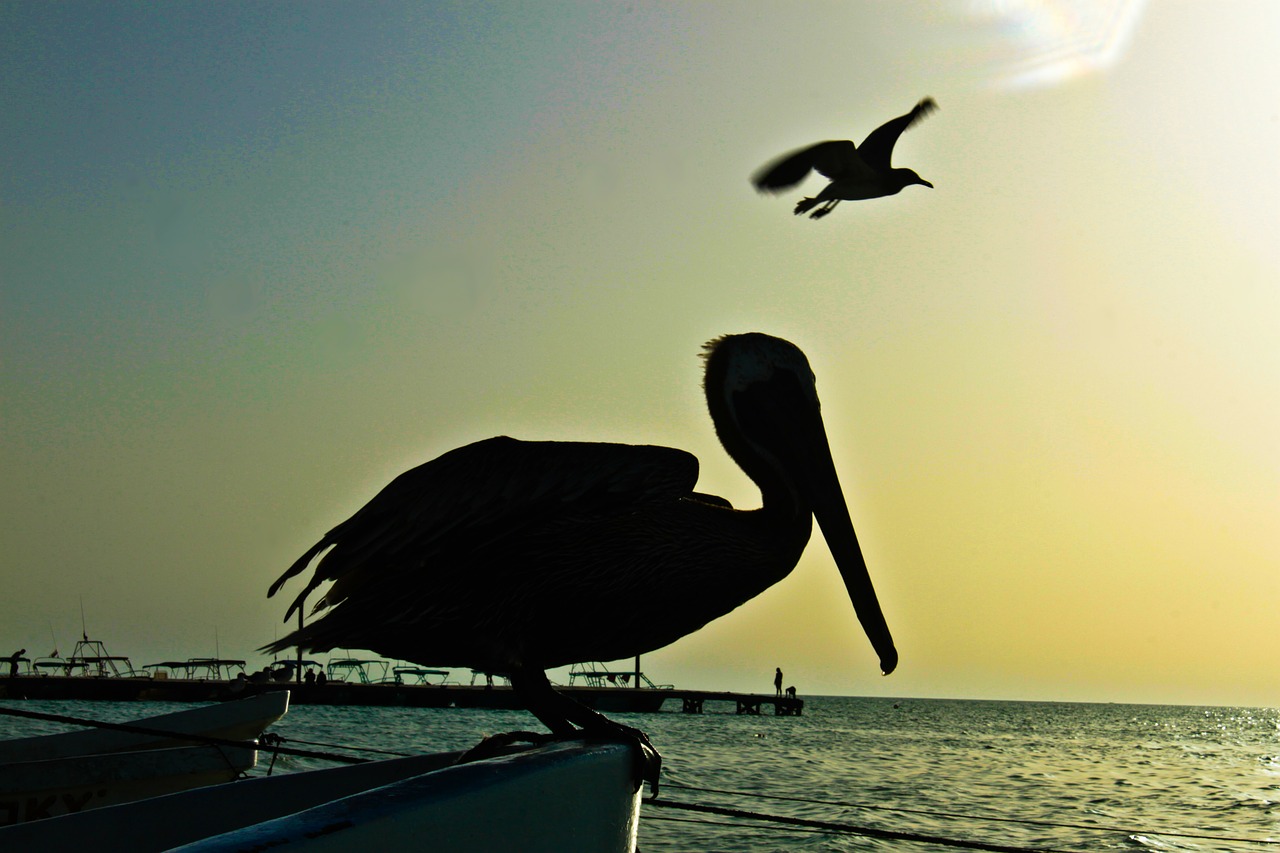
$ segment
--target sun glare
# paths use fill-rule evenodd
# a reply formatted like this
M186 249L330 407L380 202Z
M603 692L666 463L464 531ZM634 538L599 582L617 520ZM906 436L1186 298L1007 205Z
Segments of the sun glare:
M1145 7L1145 0L971 0L966 7L971 16L997 23L1014 52L997 66L992 83L997 87L1013 89L1049 86L1107 69L1122 57Z

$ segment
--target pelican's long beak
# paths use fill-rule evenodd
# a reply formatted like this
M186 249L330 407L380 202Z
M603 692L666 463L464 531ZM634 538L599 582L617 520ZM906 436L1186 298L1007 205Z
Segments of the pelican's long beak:
M713 419L724 446L742 467L760 484L767 505L770 493L779 494L784 486L814 514L842 577L859 620L879 658L882 672L887 675L897 667L898 655L883 615L843 497L807 361L794 345L773 338L780 362L792 359L804 362L803 368L779 369L750 383L737 379L744 386L730 391L723 411L717 407L717 395L707 391ZM712 388L715 351L708 360L708 389ZM761 368L756 365L742 372L749 375ZM788 354L779 344L794 350Z
M892 637L882 612L847 509L831 455L823 424L819 415L809 426L804 442L805 469L800 485L810 503L825 540L841 574L858 618L879 658L882 672L887 675L896 668L898 656Z

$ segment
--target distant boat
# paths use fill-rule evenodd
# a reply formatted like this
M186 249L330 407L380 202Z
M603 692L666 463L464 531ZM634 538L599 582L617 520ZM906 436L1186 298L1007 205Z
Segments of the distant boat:
M257 751L252 747L210 746L201 741L210 738L250 742L288 711L288 691L275 691L240 700L131 721L124 725L145 731L94 729L0 741L0 826L75 813L235 779L256 764Z
M246 660L237 659L205 658L189 658L183 661L166 661L144 665L143 670L155 679L182 678L189 680L213 680L218 681L231 680L237 675L245 674Z
M352 683L369 684L400 683L392 676L388 675L392 664L388 661L380 659L364 659L346 658L344 659L330 659L326 668L328 682L334 683L348 682Z
M572 665L569 672L570 686L574 686L578 680L584 681L589 688L610 688L617 687L668 690L675 689L673 684L654 684L639 667L639 657L637 657L633 668L624 670L613 668L602 662L586 662Z
M429 849L436 853L488 853L512 850L540 853L569 850L629 853L635 850L640 802L633 774L633 746L617 743L566 741L540 747L511 747L498 757L456 764L462 753L443 753L238 781L38 823L0 828L0 850L27 849L85 851L103 849L103 839L128 839L128 849L142 853L180 848L187 853L276 849L295 851L376 850L391 853Z
M115 678L146 677L147 673L135 671L128 656L113 655L108 652L103 641L89 639L85 634L83 640L77 641L71 654L62 659L56 655L37 659L32 668L35 673L87 677L111 677ZM49 673L40 673L41 670L49 670Z
M442 687L449 684L451 675L450 670L430 669L412 666L396 666L393 670L392 682L396 684L416 684ZM440 680L432 682L433 677Z

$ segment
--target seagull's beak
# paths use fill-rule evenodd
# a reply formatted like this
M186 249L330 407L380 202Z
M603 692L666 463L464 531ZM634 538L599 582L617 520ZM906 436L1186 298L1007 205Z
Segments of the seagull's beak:
M922 178L918 178L918 183L929 188L934 188L932 183Z

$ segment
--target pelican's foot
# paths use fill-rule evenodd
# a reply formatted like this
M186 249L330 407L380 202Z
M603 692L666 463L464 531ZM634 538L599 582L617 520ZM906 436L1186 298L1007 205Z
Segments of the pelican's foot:
M512 744L525 743L540 745L558 739L555 735L525 731L514 731L487 736L476 745L462 754L455 763L459 764L492 758L505 753Z
M645 733L638 729L622 725L602 717L604 724L576 730L571 734L540 733L525 731L514 731L487 736L478 744L465 752L454 763L459 764L491 758L508 753L512 744L525 743L537 746L568 740L581 740L585 742L622 742L634 747L633 756L633 771L635 790L639 789L645 781L649 783L652 798L658 795L662 758Z

